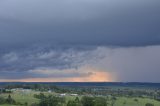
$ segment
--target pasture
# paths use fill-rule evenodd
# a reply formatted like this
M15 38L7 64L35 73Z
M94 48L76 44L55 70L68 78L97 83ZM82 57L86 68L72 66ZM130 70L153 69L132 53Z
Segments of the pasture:
M110 97L106 97L104 96L102 97L106 98L107 106L145 106L146 103L151 103L155 105L153 106L160 106L160 102L156 100L147 98L136 97L138 98L132 97L116 97L116 99L112 105L112 101L113 102ZM35 91L31 90L30 92L14 91L14 92L10 94L13 99L18 103L20 104L18 105L12 105L6 104L0 105L1 106L26 106L23 104L27 103L27 106L31 106L31 104L35 103L39 103L39 99L35 98L34 95L34 94L38 94L41 92L39 91ZM70 100L75 100L76 97L79 97L80 101L82 96L78 95L79 96L75 96L65 95L64 97L66 101L66 104L63 105L66 106L67 102ZM48 94L54 95L58 95L58 93L50 92L51 93L46 92L42 92L46 95L50 95ZM0 98L1 97L7 98L9 94L2 94L4 93L0 94Z

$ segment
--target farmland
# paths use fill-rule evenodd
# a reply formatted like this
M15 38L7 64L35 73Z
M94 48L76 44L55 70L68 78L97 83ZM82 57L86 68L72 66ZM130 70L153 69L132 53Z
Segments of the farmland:
M159 88L153 87L150 88L145 86L146 87L142 87L136 86L137 87L129 86L78 86L55 86L47 84L43 85L44 84L39 84L33 85L35 84L21 85L13 85L15 84L8 86L5 85L3 89L0 94L0 98L1 102L0 106L160 106L159 96L160 92ZM2 100L6 101L9 100L13 102L3 102L2 104ZM51 103L49 102L54 102L48 105L47 103ZM89 104L85 104L85 102L87 103ZM93 103L88 103L91 102Z

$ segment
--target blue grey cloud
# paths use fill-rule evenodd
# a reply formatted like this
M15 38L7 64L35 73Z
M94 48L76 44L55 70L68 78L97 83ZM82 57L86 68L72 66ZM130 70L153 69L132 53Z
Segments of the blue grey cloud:
M36 1L31 0L23 1L15 0L13 1L9 0L1 1L0 6L0 44L0 48L7 47L13 48L13 47L17 48L27 46L31 44L49 44L53 45L57 44L66 45L100 45L123 46L137 46L156 45L160 44L160 30L159 32L160 24L160 13L159 15L160 7L160 1L156 0L120 0L122 1L114 0L66 0L59 1L41 0Z
M88 59L93 58L94 60L94 56L97 57L98 55L93 52L97 47L83 47L83 46L78 48L78 47L64 47L57 46L59 47L52 47L48 46L46 47L34 48L36 47L25 49L27 48L25 48L21 50L10 51L5 53L2 53L0 59L0 70L3 71L26 71L30 70L35 69L38 67L49 67L55 69L62 69L75 68L84 64Z
M160 81L158 76L160 67L157 63L159 63L159 54L160 36L160 0L58 0L15 0L0 0L0 79L10 79L35 78L39 77L43 78L60 76L61 77L86 76L92 74L89 70L88 74L84 72L80 73L78 69L86 65L92 66L106 71L112 72L117 74L118 81L150 81L145 77L140 76L147 73L147 77L151 77L151 81L155 82ZM37 71L42 69L46 70L49 69L55 71L62 71L62 74L58 73L50 75L36 73ZM63 72L69 69L74 69L78 72L69 72L69 74L64 74ZM137 63L135 59L136 59L142 63ZM134 78L137 74L140 78ZM11 73L13 77L9 77ZM153 74L150 73L152 69ZM153 50L153 53L149 52Z
M146 82L160 82L159 76L160 72L159 70L160 68L159 64L160 60L160 46L135 47L125 48L127 47L117 47L113 48L113 47L100 46L98 47L87 47L83 49L79 49L71 47L63 48L62 47L54 48L49 47L38 49L40 48L24 49L22 53L22 51L15 51L9 52L5 54L1 54L0 60L0 80L5 79L18 80L30 78L59 78L59 79L63 78L88 77L98 72L104 72L108 73L113 77L114 81L123 81Z
M98 55L97 52L93 52L98 48L94 46L85 47L81 46L77 47L59 46L51 46L41 47L37 48L37 46L35 47L29 48L25 48L21 50L20 49L3 53L1 53L0 58L0 79L15 79L34 78L41 78L60 77L82 77L93 74L92 73L91 71L87 72L87 70L83 72L79 72L78 69L90 63L94 63L95 62L103 57L103 55ZM45 74L45 72L48 72L48 69L50 74ZM70 70L76 70L74 71L69 72L71 71Z

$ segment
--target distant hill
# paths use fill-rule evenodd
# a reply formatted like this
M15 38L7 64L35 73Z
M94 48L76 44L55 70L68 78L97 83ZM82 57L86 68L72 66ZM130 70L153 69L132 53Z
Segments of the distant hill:
M160 88L160 83L149 83L133 82L0 82L0 86L12 85L16 85L27 84L25 85L30 84L45 84L59 86L90 86L90 87L95 86L99 86L103 87L101 86L110 87L135 87L136 89L136 87L140 88L138 87L147 88Z

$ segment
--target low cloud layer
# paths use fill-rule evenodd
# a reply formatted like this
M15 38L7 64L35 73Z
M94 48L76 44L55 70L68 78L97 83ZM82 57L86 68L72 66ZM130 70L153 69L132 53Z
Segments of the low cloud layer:
M160 71L159 72L160 66L159 67L160 60L160 56L157 54L160 54L160 46L135 47L126 48L122 47L114 48L102 46L97 47L87 47L91 49L79 49L70 47L65 49L60 49L58 50L54 48L46 49L48 48L38 49L29 49L22 51L24 52L18 51L10 52L5 54L1 54L0 75L1 80L5 79L9 80L24 81L24 79L38 79L35 81L42 81L40 80L45 79L48 81L62 81L66 79L68 81L72 78L76 79L71 81L82 81L86 78L89 78L84 81L94 81L97 80L90 80L98 77L97 81L119 81L150 82L158 82L160 81L159 77ZM99 77L103 72L104 77Z

